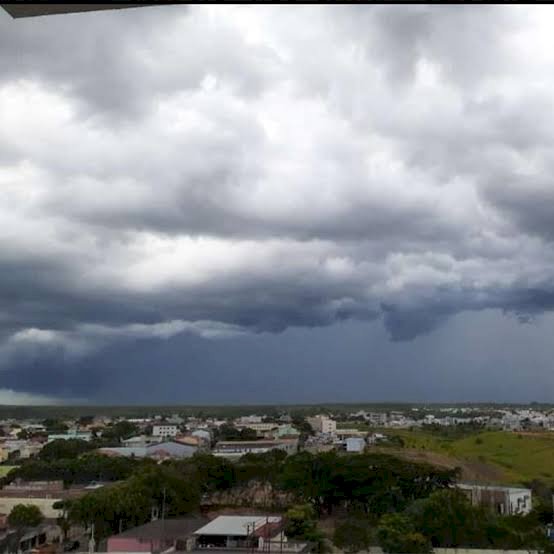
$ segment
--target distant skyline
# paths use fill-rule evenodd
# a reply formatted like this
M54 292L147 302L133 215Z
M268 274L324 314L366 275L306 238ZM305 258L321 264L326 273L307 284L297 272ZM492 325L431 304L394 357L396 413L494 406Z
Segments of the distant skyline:
M288 6L176 5L13 20L0 9L0 404L224 404L356 402L554 402L554 74L554 6L542 5L292 5Z

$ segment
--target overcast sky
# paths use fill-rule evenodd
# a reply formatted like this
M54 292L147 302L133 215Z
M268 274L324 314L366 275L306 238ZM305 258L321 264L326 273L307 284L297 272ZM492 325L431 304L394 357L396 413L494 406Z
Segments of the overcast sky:
M73 402L149 403L376 401L553 401L554 393L554 6L339 6L190 6L155 7L13 20L0 10L0 403Z

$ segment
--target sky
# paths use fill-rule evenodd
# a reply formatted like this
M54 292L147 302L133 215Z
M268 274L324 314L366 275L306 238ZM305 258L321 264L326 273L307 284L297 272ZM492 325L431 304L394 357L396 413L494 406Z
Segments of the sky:
M0 404L76 403L151 404L359 402L554 401L554 314L554 6L477 5L214 5L183 5L84 13L14 20L0 9Z

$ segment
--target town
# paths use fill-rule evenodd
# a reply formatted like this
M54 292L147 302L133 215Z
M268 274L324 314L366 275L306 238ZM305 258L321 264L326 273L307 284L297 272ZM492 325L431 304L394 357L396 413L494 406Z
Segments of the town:
M503 436L505 452L515 440L520 448L533 447L537 441L551 464L554 441L554 408L546 406L417 405L381 406L362 409L358 407L270 407L251 413L249 407L174 411L159 409L129 410L129 415L114 415L108 410L72 415L7 417L0 422L0 524L2 528L0 552L32 552L42 554L65 551L98 552L165 552L216 549L271 552L352 551L379 548L383 551L422 552L438 546L489 546L490 538L442 539L414 530L415 544L404 544L409 538L394 538L394 526L413 526L404 513L411 501L422 502L455 492L462 509L475 511L474 516L487 514L501 529L495 547L531 546L540 549L550 544L553 474L543 471L516 474L518 467L509 468L493 455L455 456L457 446L470 440L476 451ZM505 536L503 524L517 517L529 527L524 539ZM317 467L327 464L330 475L326 491L304 490L319 478ZM396 479L411 485L399 498L389 498ZM414 496L414 472L433 483ZM386 472L386 493L373 491ZM137 494L137 504L127 504Z

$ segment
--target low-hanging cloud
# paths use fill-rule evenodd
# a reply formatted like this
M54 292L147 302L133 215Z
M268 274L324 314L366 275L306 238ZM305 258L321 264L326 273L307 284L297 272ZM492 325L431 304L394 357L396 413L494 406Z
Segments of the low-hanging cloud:
M15 20L0 12L0 332L1 367L70 365L120 341L163 339L184 333L210 339L332 324L345 319L382 320L393 341L409 340L433 330L457 313L495 308L527 319L554 308L554 266L551 171L554 166L551 71L553 10L545 6L295 6L286 10L276 6L168 6L146 9Z

